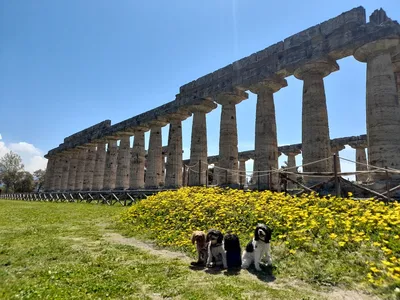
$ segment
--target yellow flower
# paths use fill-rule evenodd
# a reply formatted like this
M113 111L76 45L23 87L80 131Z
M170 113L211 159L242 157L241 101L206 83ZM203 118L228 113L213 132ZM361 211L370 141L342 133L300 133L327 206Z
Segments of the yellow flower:
M343 247L346 243L347 242L342 242L344 241L338 243L340 247Z
M334 233L332 233L328 236L332 239L336 239L337 235Z

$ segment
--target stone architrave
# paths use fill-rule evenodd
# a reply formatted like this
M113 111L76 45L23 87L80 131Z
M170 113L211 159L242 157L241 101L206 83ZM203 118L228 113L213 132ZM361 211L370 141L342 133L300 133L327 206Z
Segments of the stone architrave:
M183 149L182 140L182 121L189 117L191 115L188 111L182 110L179 113L168 115L168 119L170 120L169 134L168 139L167 156L166 173L165 186L168 188L178 188L183 186L182 170L183 165L182 158L182 153Z
M117 165L118 148L117 143L118 138L114 137L108 137L107 140L108 146L106 156L106 161L104 174L103 187L104 190L111 190L115 188L116 181Z
M331 144L331 148L332 154L335 154L336 156L336 162L337 172L341 172L341 168L340 157L339 152L344 149L345 149L345 146L340 144L336 144L336 145ZM334 172L333 165L333 160L332 163L332 169Z
M67 190L71 191L75 190L76 177L78 166L79 155L79 151L78 149L75 149L71 150L71 155L70 159L69 172L68 179Z
M152 120L149 124L150 128L149 150L148 150L147 165L145 187L151 189L157 188L160 186L162 173L162 157L163 159L162 150L162 126L167 125L167 120L163 119Z
M99 191L103 189L104 176L106 159L106 142L102 141L98 141L97 144L97 148L95 162L94 175L93 179L92 190L97 191Z
M356 150L356 172L363 172L368 171L368 167L366 153L365 149L367 145L367 143L363 141L359 142L352 142L348 144L352 147L352 148ZM367 173L364 174L360 173L361 174L356 174L356 181L361 182L367 182L369 179L369 174Z
M132 136L132 133L119 133L120 139L120 143L118 151L117 161L117 165L116 184L115 189L120 190L124 190L129 188L130 164L131 153L130 142L130 136Z
M325 91L323 78L335 71L339 70L339 65L334 61L326 60L305 65L294 72L294 76L299 79L303 80L302 124L302 146L303 164L308 164L316 161L323 160L303 167L303 172L332 172L332 163L330 159L322 160L331 157L329 127ZM305 177L306 182L310 185L326 180L322 177Z
M66 151L62 153L63 158L61 168L62 168L62 172L60 186L60 190L63 191L67 191L68 184L69 168L70 165L71 153L67 151Z
M85 169L83 183L83 189L84 191L88 191L92 190L93 179L94 175L95 160L96 156L96 144L88 144L87 147L87 155L85 165Z
M239 161L239 183L241 187L245 187L244 186L246 183L246 163L247 159L243 158L240 158Z
M248 98L248 94L240 90L237 89L232 92L220 94L216 97L216 102L222 105L220 128L219 149L219 155L220 177L219 181L221 185L233 187L238 187L239 183L238 168L238 137L237 130L236 109L236 105L242 101Z
M367 129L368 151L368 161L369 166L386 167L400 169L400 108L394 71L391 56L400 43L400 38L395 38L391 39L383 39L368 43L354 51L354 57L359 61L367 63L367 74L366 113ZM374 173L370 175L374 181L385 179L385 174Z
M144 176L145 162L145 142L144 133L149 129L144 127L142 128L135 128L134 137L133 147L131 152L130 171L130 183L129 185L131 190L138 189L143 189L145 186Z
M218 106L211 100L207 99L203 99L198 105L194 105L189 107L189 111L193 113L193 118L191 138L190 159L189 166L195 166L192 168L187 168L188 186L201 186L206 184L206 173L201 173L199 178L198 172L199 168L198 163L201 162L201 169L205 169L208 163L207 158L208 147L207 142L207 131L206 114L210 112Z
M287 157L287 171L293 173L295 173L297 172L296 163L296 155L300 154L302 152L298 149L293 147L293 148L286 150L283 152ZM293 189L295 185L290 181L288 179L287 183L287 188L289 189ZM291 179L293 180L297 180L297 179L295 174L292 174L287 176Z
M255 147L254 172L274 170L278 169L278 150L277 135L275 111L274 99L273 94L282 88L287 86L287 81L279 76L275 76L274 78L259 83L251 87L250 86L250 91L257 94L256 121L255 134ZM263 190L267 189L279 191L280 190L279 179L279 174L275 173L271 174L271 179L263 173L260 174L263 176L256 176L256 183L258 188Z
M79 152L78 157L78 165L76 175L75 186L75 190L78 191L82 191L83 189L83 184L85 173L86 159L88 152L87 148L82 146L78 146L77 148Z
M54 172L56 160L56 157L54 156L49 156L48 159L46 170L45 178L44 191L48 192L54 190Z

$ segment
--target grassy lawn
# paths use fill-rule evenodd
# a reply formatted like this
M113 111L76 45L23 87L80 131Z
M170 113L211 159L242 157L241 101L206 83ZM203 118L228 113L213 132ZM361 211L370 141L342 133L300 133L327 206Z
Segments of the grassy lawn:
M0 200L0 299L175 299L351 299L354 294L337 290L332 293L312 290L308 285L279 278L271 282L271 276L256 276L244 270L240 275L230 276L226 273L211 274L204 271L190 270L187 259L165 255L162 251L157 255L158 250L147 251L142 247L135 247L125 239L110 239L106 236L119 236L114 221L126 208L73 203L49 203ZM361 297L353 299L374 299Z

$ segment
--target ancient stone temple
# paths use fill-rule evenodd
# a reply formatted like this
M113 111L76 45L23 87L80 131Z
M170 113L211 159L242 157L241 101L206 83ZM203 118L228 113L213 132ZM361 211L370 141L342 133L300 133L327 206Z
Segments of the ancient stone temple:
M282 154L287 156L287 169L296 168L295 156L301 153L303 158L303 172L332 172L333 162L327 159L349 145L356 149L358 181L381 180L381 175L375 174L369 178L360 172L367 170L367 165L400 169L400 104L400 25L389 18L383 10L376 10L367 21L364 7L359 7L300 32L264 49L181 86L174 100L156 108L113 125L107 120L67 137L57 148L50 150L46 156L48 163L45 187L46 191L89 191L138 189L177 188L183 185L206 185L208 165L215 164L214 184L234 187L244 185L246 178L245 160L254 159L253 183L261 189L279 190L279 179L274 171L279 168L278 157ZM340 72L337 60L353 55L359 61L366 64L367 73L366 120L366 136L334 140L330 138L326 99L330 97L324 89L324 79L333 72ZM278 147L275 112L274 95L287 86L286 77L293 75L302 82L302 144ZM236 106L248 98L247 90L257 95L254 141L254 151L238 152ZM221 106L219 156L208 157L207 134L207 114L219 106ZM192 117L192 130L190 160L182 161L182 121ZM161 132L166 124L170 125L168 140L163 142ZM148 149L145 149L144 137L147 131L150 137ZM163 143L169 144L164 150Z

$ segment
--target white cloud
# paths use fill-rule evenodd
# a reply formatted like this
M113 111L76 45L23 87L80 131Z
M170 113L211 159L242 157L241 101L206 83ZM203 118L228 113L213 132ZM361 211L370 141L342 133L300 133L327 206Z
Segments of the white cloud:
M3 142L0 142L0 158L4 156L8 152L12 151L20 155L26 171L33 172L39 169L45 169L47 165L47 160L43 156L43 152L38 148L37 148L32 144L24 142L15 143L11 143L7 145Z

